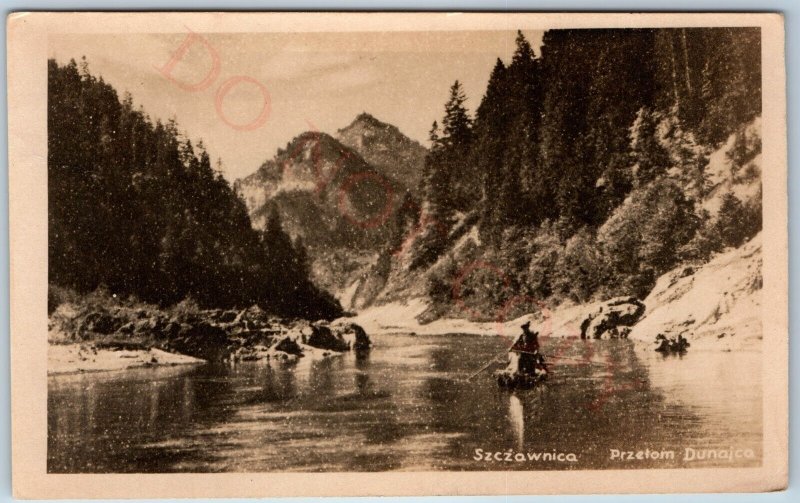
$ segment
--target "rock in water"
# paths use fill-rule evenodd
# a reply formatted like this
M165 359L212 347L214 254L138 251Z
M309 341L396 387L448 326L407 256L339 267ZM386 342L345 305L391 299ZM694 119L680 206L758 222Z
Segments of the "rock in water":
M591 338L595 339L608 338L625 338L630 331L626 328L632 326L641 319L645 312L645 305L639 300L634 297L619 297L607 301L596 311L588 315L581 324L581 339Z
M315 324L311 326L312 332L307 339L307 344L313 347L341 352L348 351L351 347L339 332L335 333L327 326L319 324Z
M344 320L337 320L331 324L330 328L335 334L343 339L348 345L350 349L359 350L363 350L368 348L371 346L371 342L364 329L360 326L354 323Z
M271 349L275 351L286 353L290 355L294 355L299 356L303 354L303 351L299 344L290 336L286 336L273 345Z
M187 325L180 326L180 333L166 344L167 348L176 352L210 361L222 360L227 350L228 337L225 331L218 326L212 325L207 322L201 322L193 326Z

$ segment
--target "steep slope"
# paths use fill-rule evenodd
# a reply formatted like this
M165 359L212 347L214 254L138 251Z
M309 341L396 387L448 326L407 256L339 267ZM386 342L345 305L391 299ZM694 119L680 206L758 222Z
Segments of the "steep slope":
M295 138L272 159L266 162L253 174L234 183L235 190L244 200L255 226L262 229L273 205L279 210L285 230L294 238L301 236L312 260L312 270L315 281L336 294L340 294L364 268L375 262L378 252L386 247L396 230L394 215L406 200L407 190L404 185L366 162L359 154L325 133L306 132Z
M650 342L659 333L674 335L681 334L691 342L693 349L706 348L726 349L748 347L758 343L762 336L761 314L762 296L762 243L760 234L740 248L729 250L714 257L710 262L698 267L682 266L660 277L655 287L644 301L647 310L643 319L635 325L629 337Z
M707 184L709 188L703 202L703 208L713 215L717 214L722 203L723 195L731 193L744 203L749 204L761 197L761 140L762 120L760 116L742 126L738 132L729 136L722 146L710 154L705 171Z
M397 127L380 121L368 113L363 113L358 115L351 124L337 132L336 137L341 143L356 151L370 164L386 175L404 184L413 194L417 193L422 176L424 161L428 149L404 135Z
M691 350L711 350L756 349L760 343L763 333L761 322L762 290L762 239L760 234L741 247L727 250L703 265L678 267L660 277L651 293L644 299L645 315L634 325L629 338L639 341L649 350L657 334L677 335L681 334L691 342ZM420 323L430 309L430 301L422 296L402 300L396 299L382 305L375 305L359 313L357 321L371 333L412 332L422 334L465 333L514 337L524 321L532 321L535 330L546 337L578 337L584 320L607 302L601 301L578 305L567 303L551 310L507 319L501 318L492 322L475 322L462 319L441 318L429 323Z
M554 285L570 286L584 275L594 274L608 264L598 258L621 253L632 253L633 260L643 260L638 256L636 236L644 224L643 218L661 218L668 213L659 211L657 204L647 213L647 205L633 204L632 197L636 195L641 203L643 193L659 193L662 185L644 183L610 212L618 221L631 222L633 226L619 231L616 236L623 244L613 248L591 233L580 234L566 240L558 236L557 229L552 226L527 232L516 230L509 235L515 237L498 246L481 240L491 222L473 212L468 215L459 215L443 229L431 218L406 231L408 245L402 255L393 256L383 289L373 297L378 304L416 297L427 297L430 309L419 319L428 321L441 317L466 317L469 312L490 313L506 300L495 293L513 290L497 283L502 276L517 284L512 294L522 292L557 306L570 299L578 304L633 293L618 287L624 278L611 272L602 277L608 281L606 291L576 299L554 292ZM760 211L761 185L760 116L739 126L736 131L716 147L701 145L693 146L703 167L704 191L696 197L703 197L687 211L699 215L703 209L709 217L705 227L712 230L718 221L720 209L726 197L733 195L749 210ZM468 312L452 299L452 285L458 276L476 264L488 264L469 274L463 292L463 302L474 308ZM439 234L444 248L433 260L417 267L414 262L426 251L426 236ZM691 194L695 180L684 175L677 165L664 175L682 193ZM641 295L646 295L658 275L654 275ZM705 232L709 239L720 239L712 232ZM678 248L664 251L678 256ZM517 267L518 262L529 263L527 267ZM657 273L667 272L674 263ZM664 139L665 149L671 144ZM668 226L674 223L662 220ZM606 227L600 226L600 235ZM549 281L541 280L549 275Z
M256 304L273 314L314 318L339 316L341 308L313 285L281 229L262 237L254 230L244 205L218 170L213 168L208 154L199 141L196 147L180 133L176 122L152 122L143 109L137 110L130 95L120 100L115 89L90 73L86 62L79 67L74 60L63 66L49 59L48 70L48 280L51 286L66 287L84 295L102 287L120 298L131 296L154 304L169 305L189 298L205 307L244 307Z

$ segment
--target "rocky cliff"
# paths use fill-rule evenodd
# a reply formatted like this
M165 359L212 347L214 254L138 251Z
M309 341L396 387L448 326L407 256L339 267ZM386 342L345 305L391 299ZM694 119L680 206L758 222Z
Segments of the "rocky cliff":
M739 248L728 250L716 256L708 263L698 266L687 265L679 267L660 277L655 287L644 301L647 308L645 315L633 328L629 337L650 342L659 332L668 335L682 335L690 341L693 349L705 348L736 349L756 346L762 338L761 312L762 300L762 252L761 233Z
M315 283L336 295L345 308L350 308L365 295L365 281L399 232L397 215L414 207L413 188L418 185L426 149L405 136L395 127L381 122L367 114L361 114L348 126L338 131L337 138L321 132L306 132L295 138L250 176L236 181L234 188L244 200L254 225L262 229L272 206L278 209L285 229L293 237L302 237L312 262L312 276Z
M413 194L417 195L423 171L423 167L427 149L415 141L407 137L395 126L380 121L368 113L362 113L348 126L337 131L336 137L341 143L356 151L370 164L388 176L403 183Z

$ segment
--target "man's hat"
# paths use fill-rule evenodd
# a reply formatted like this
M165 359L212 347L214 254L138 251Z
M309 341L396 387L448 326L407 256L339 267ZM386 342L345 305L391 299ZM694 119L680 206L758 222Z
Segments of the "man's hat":
M531 322L530 321L526 321L522 326L521 324L521 328L527 328L529 327Z

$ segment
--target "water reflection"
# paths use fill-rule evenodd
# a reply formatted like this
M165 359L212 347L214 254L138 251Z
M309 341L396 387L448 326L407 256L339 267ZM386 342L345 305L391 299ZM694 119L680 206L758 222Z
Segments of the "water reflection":
M508 416L512 429L516 436L516 447L519 451L523 450L524 445L525 427L524 407L521 401L514 393L509 396L509 411Z
M295 365L249 363L144 369L125 372L53 377L49 379L48 416L48 470L52 472L80 472L412 470L479 470L656 467L680 466L681 461L609 464L609 449L678 449L699 443L726 446L733 440L761 446L760 382L743 386L740 369L760 375L752 365L757 356L693 352L682 359L664 360L634 347L630 341L544 341L543 353L553 355L550 379L544 387L511 393L498 388L489 370L471 380L465 379L501 349L505 341L493 337L449 336L430 337L382 336L370 352L325 359L304 358ZM475 449L577 452L580 463L567 466L550 463L490 463L474 461ZM695 372L709 378L698 381Z

